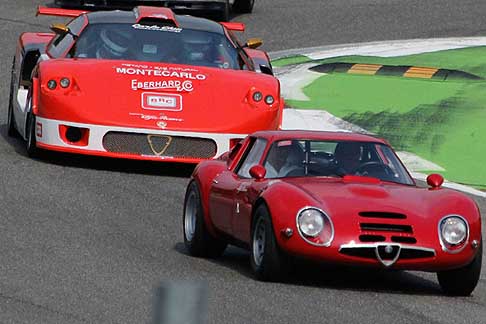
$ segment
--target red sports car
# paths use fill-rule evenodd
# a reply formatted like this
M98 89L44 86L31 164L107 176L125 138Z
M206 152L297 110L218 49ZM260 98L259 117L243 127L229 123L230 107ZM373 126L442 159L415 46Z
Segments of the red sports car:
M8 133L12 135L19 133L26 140L28 154L35 154L37 148L75 153L135 159L162 160L193 163L218 156L252 132L264 129L279 129L281 122L283 105L279 82L272 74L272 68L266 52L254 49L263 43L258 39L251 39L245 44L239 44L233 32L245 30L242 23L217 23L206 19L175 15L169 8L149 7L137 7L132 11L87 12L55 8L41 8L39 14L69 16L74 18L68 25L56 24L50 28L56 33L25 33L21 35L13 62L11 88L8 115Z
M264 280L278 280L289 268L289 258L296 256L328 263L436 272L442 289L450 295L469 295L474 289L480 277L482 254L481 220L478 207L472 199L457 191L441 188L443 178L437 174L430 175L427 180L429 188L418 187L392 149L385 141L371 136L349 133L298 131L265 131L252 134L219 159L200 163L195 170L186 192L183 216L184 243L191 255L209 257L221 256L228 243L249 249L251 266L257 278Z

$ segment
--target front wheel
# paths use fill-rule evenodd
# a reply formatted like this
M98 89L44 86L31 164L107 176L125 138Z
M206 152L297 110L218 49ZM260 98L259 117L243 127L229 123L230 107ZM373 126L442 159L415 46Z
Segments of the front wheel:
M289 269L288 258L279 248L276 240L270 214L266 206L263 204L256 209L252 224L250 254L250 259L251 267L257 279L264 281L278 281L284 278Z
M30 113L28 115L26 134L26 150L29 157L36 157L38 154L38 149L36 145L36 119L34 114Z
M235 0L233 7L234 11L240 13L251 13L253 9L254 5L254 0Z
M183 227L184 243L187 249L192 256L201 257L210 257L214 258L222 255L227 245L227 243L214 238L208 231L205 224L200 192L196 182L192 181L189 185L186 192L184 204L183 219Z
M14 115L13 111L14 91L14 84L15 80L13 71L15 62L15 57L12 64L12 67L10 89L8 108L7 125L7 132L10 137L14 137L18 134L15 127Z
M469 296L475 288L480 278L482 259L482 241L475 257L471 263L461 268L446 271L438 272L437 277L440 285L442 289L446 294L454 296Z

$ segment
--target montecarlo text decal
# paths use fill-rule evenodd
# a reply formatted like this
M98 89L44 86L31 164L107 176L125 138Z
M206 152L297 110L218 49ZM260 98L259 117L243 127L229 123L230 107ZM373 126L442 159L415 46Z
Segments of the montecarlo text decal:
M171 26L166 26L150 25L134 24L133 23L132 28L136 29L145 30L157 31L168 32L180 33L182 30L183 29Z
M206 80L207 76L194 69L189 69L169 67L163 67L132 64L123 64L120 66L114 66L116 73L125 75L158 77L162 78L161 80L145 81L141 81L137 79L132 79L130 85L132 90L140 90L138 89L148 90L167 89L181 92L184 91L189 92L193 91L193 81L201 81Z

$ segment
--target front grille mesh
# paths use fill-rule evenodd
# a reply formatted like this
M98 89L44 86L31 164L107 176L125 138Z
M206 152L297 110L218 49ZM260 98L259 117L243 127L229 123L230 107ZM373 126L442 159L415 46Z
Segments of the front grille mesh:
M149 156L189 158L197 158L206 159L213 158L217 151L217 145L212 139L178 136L156 135L135 133L117 132L108 132L103 138L103 146L109 152Z

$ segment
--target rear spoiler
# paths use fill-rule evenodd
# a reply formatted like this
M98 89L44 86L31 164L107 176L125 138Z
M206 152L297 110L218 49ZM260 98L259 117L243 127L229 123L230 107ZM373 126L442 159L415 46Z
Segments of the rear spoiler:
M57 16L62 17L70 17L74 18L86 13L90 12L89 11L83 10L75 10L69 9L55 8L40 6L39 6L37 10L36 16L41 15Z
M228 30L242 32L246 31L245 30L245 25L244 23L236 22L220 22L221 26L222 25Z

